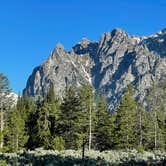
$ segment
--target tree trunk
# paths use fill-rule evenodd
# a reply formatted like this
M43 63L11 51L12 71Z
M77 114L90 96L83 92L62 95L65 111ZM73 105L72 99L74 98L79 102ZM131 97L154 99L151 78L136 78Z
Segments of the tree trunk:
M142 120L141 107L142 106L138 105L139 117L139 124L140 136L140 140L139 144L142 145L142 138L143 140L142 136L143 138L142 133ZM141 79L139 75L139 92L141 92ZM141 99L141 98L140 97L140 99ZM140 103L141 105L141 102Z
M86 141L84 137L83 137L82 150L82 166L86 165L85 164L85 147Z
M16 153L18 150L18 134L16 134Z
M128 131L126 137L127 144L126 145L126 149L130 148L129 147L129 138ZM128 125L128 121L127 124L127 130L129 126Z
M142 119L141 110L140 110L139 123L140 135L140 145L142 145Z
M3 136L4 122L4 118L3 109L2 100L1 103L1 126L0 124L1 130L1 138L0 147L2 150L3 146Z
M156 110L155 112L155 122L154 126L155 124L154 128L155 132L154 130L155 134L155 141L154 139L155 150L157 147L157 119Z
M92 129L92 125L91 127L92 124L91 117L92 119L91 115L92 117L91 112L91 104L90 102L89 111L89 152L91 149L92 135L91 131Z

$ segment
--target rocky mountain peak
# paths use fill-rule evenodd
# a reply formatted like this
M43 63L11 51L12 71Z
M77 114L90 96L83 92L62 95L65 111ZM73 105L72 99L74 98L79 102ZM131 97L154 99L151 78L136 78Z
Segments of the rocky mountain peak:
M58 43L53 51L53 53L52 51L47 61L46 60L47 65L49 63L55 63L53 62L59 60L62 56L66 54L66 52L63 45L60 43Z
M100 41L102 43L105 41L109 41L111 37L111 32L104 32L106 33L102 34Z
M127 36L127 33L123 30L119 28L115 28L117 29L113 29L111 33L113 35L111 36L122 35Z
M82 38L82 42L81 40L80 45L84 48L86 48L90 42L87 38Z
M77 88L81 85L82 82L88 82L93 85L96 91L99 91L105 95L110 105L110 109L113 110L118 104L128 84L132 83L136 91L135 97L144 102L144 98L155 81L159 81L164 78L166 78L166 36L165 29L151 36L145 37L133 36L129 36L126 32L121 29L114 29L113 31L104 33L98 42L92 42L85 38L80 42L73 46L70 52L65 52L63 45L58 44L46 62L35 69L27 82L27 85L24 91L30 96L35 96L41 93L45 95L51 81L54 85L55 93L62 97L68 87L73 86Z
M62 55L65 51L64 46L60 43L58 43L55 48L54 52L58 54L58 55Z
M128 34L124 31L121 29L115 29L110 32L106 32L102 35L100 40L100 44L105 45L109 44L110 45L113 43L119 43L126 39L127 37L128 39Z

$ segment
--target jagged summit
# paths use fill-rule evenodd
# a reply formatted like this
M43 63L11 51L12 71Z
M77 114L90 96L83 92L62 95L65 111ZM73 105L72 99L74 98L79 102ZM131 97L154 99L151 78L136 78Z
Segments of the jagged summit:
M77 88L81 85L82 82L88 82L93 85L94 88L104 94L110 104L110 109L114 109L120 101L121 96L122 96L127 85L131 83L133 84L136 90L136 98L143 101L148 91L155 81L158 81L166 77L166 36L165 29L151 36L145 37L133 36L129 36L126 32L121 29L115 29L110 32L103 33L99 41L93 42L85 38L80 42L73 46L70 52L66 52L62 44L58 44L46 62L40 66L34 69L33 73L28 79L26 87L24 91L30 96L36 96L41 93L45 94L51 81L54 85L55 93L62 97L68 87L73 86Z
M90 42L87 38L82 38L81 42L78 43L83 47L87 47Z
M54 50L55 54L62 55L65 51L64 46L60 43L58 43L55 48Z
M113 35L122 34L120 35L124 34L122 35L128 35L124 30L120 28L115 28L117 29L113 29L111 33Z
M64 46L60 43L58 43L55 48L55 50L64 50Z
M102 34L100 41L102 42L103 40L108 41L113 38L115 38L125 36L127 37L128 35L126 32L119 28L115 29L114 29L110 32L106 32Z

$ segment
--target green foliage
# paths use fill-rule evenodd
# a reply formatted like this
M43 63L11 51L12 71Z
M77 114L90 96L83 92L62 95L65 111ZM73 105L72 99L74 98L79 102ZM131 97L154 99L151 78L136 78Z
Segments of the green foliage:
M144 152L144 147L142 145L138 145L137 149L138 153L139 153L143 154Z
M49 118L49 107L45 102L38 113L38 116L36 128L36 138L38 141L38 145L39 147L43 147L47 149L48 149L50 145L51 135L50 128L51 124Z
M36 149L34 148L38 147L38 141L36 136L37 136L37 121L39 117L39 113L41 109L41 108L43 105L43 100L39 97L35 104L34 110L33 111L29 113L26 125L27 126L27 130L29 137L28 141L26 145L27 148L30 149Z
M113 136L114 134L114 143L113 147L116 148L121 149L126 148L126 149L135 147L134 146L135 141L135 129L134 131L135 125L136 108L136 104L133 97L133 89L129 86L121 101L119 106L116 111L116 117L114 123Z
M151 120L151 129L150 127L151 133L149 134L151 138L151 142L148 146L152 149L162 149L166 150L166 111L165 107L166 99L166 80L162 80L159 84L154 84L154 85L149 93L149 94L146 99L147 99L147 103L148 103Z
M0 166L7 166L7 164L5 160L0 160Z
M71 86L66 93L60 108L61 109L60 120L59 124L60 134L63 138L65 141L65 148L70 149L77 149L81 147L83 131L82 129L83 129L82 115L83 115L80 109L81 107L79 98L75 91Z
M9 117L8 118L8 124L7 128L8 126L7 139L8 137L7 146L8 146L10 151L15 152L16 152L21 149L24 148L25 143L26 144L28 137L26 134L24 129L25 125L24 119L22 117L20 113L17 109L18 108L14 108L10 113Z
M30 112L28 116L27 126L29 135L30 136L28 140L27 147L31 149L34 149L38 147L43 147L46 149L52 149L51 140L55 137L57 130L59 115L59 102L57 98L56 98L54 94L54 90L52 84L48 90L48 92L44 98L39 97L35 104L34 111Z
M113 149L119 150L122 149L137 149L141 156L144 150L154 150L158 149L164 151L166 148L166 125L165 102L165 83L160 84L159 87L155 85L149 94L147 101L150 105L149 111L145 111L141 103L136 103L134 97L134 90L132 86L128 86L125 93L122 98L120 104L114 113L110 113L107 107L107 103L104 97L100 95L95 98L95 94L93 88L88 84L84 84L77 90L72 87L68 89L62 100L58 99L55 94L53 85L51 82L50 85L45 96L41 97L34 101L34 99L25 95L21 97L19 94L17 105L12 109L4 104L1 113L1 119L4 125L2 130L0 130L0 139L3 144L1 151L4 152L17 152L20 150L40 148L61 151L65 149L72 149L79 150L83 149L83 143L86 150L88 148L90 153L92 149L103 151ZM72 158L68 163L73 162ZM102 164L102 159L98 162Z
M5 133L4 126L6 125L5 120L6 122L6 114L7 114L9 109L10 109L12 104L13 104L12 98L11 97L7 97L7 96L11 91L9 85L9 81L7 77L1 73L0 74L0 149L3 150L5 141L4 138L4 131Z
M111 132L112 125L111 123L110 114L107 109L107 104L105 98L102 96L100 96L98 104L96 108L96 116L95 137L95 142L96 146L95 147L96 149L101 151L110 149L111 147L111 135L112 137Z
M60 151L65 149L65 142L62 137L57 137L59 136L55 137L52 141L51 146L53 150L57 150Z
M89 151L90 150L92 146L94 149L94 141L96 141L92 138L94 138L95 126L96 111L95 110L95 100L93 87L87 83L84 83L80 89L79 94L79 95L81 103L81 110L83 114L82 116L83 120L83 127L84 139L86 139L86 141L89 147Z
M139 146L143 146L146 149L148 149L148 145L151 140L150 133L152 132L151 129L152 128L151 123L149 112L148 112L142 107L141 103L137 103L136 114L136 119L135 123L136 122L134 130L135 132L135 137L137 138L135 143L135 147Z
M85 158L84 165L89 166L105 166L126 165L157 165L164 165L165 163L166 153L160 152L162 151L149 152L145 151L142 155L135 150L125 151L121 150L115 151L109 150L111 151L105 151L101 152L91 150L93 151L85 151ZM7 165L34 165L36 166L41 165L70 166L79 166L83 165L82 160L82 158L81 151L69 150L61 151L57 151L43 150L39 149L35 151L30 151L21 153L1 154L0 157L4 160L2 161L6 160Z

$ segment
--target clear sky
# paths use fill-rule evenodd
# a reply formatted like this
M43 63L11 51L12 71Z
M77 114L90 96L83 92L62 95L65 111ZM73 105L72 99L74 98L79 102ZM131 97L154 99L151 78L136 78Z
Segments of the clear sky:
M74 44L78 42L84 37L88 38L90 40L98 40L103 32L110 31L115 28L121 28L131 35L150 35L162 29L166 28L166 0L1 0L0 3L0 71L6 75L10 81L11 88L17 93L22 91L26 84L27 78L31 74L34 67L40 64L45 60L46 60L50 53L58 42L62 43L68 51Z

